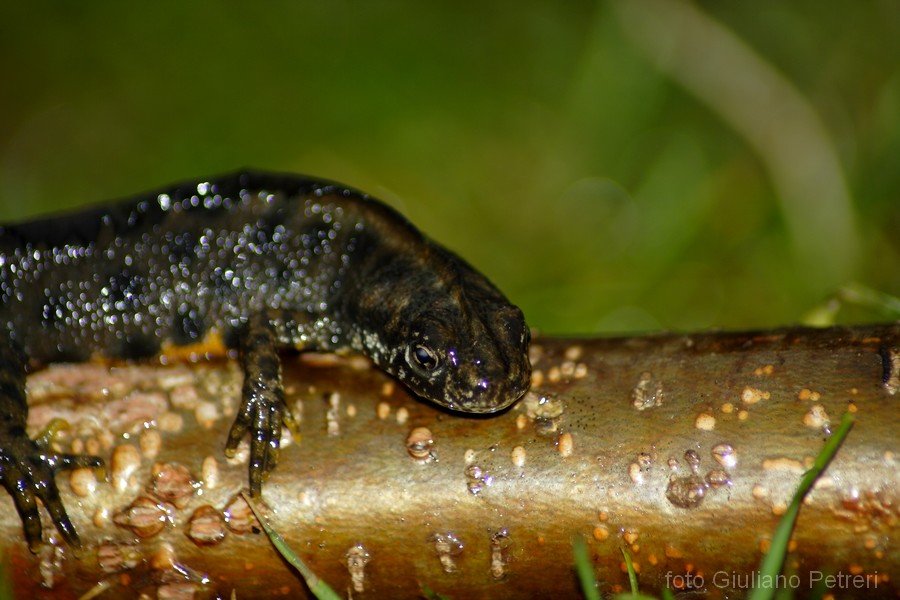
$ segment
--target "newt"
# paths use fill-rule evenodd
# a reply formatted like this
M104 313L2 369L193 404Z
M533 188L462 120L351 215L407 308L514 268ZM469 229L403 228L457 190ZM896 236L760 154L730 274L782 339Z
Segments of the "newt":
M283 398L280 350L362 353L424 400L464 413L492 413L505 409L522 396L530 384L529 333L522 311L463 259L426 237L396 210L362 192L337 183L297 175L244 171L224 176L185 183L73 214L0 227L0 322L7 328L0 346L0 481L12 496L32 552L39 549L43 539L37 501L41 501L66 544L80 548L80 539L61 501L54 477L59 470L104 465L98 456L54 452L47 439L28 438L25 374L50 362L150 358L166 350L218 338L226 349L237 350L244 376L241 404L225 440L225 455L233 456L240 441L250 434L249 487L252 496L260 496L263 479L277 464L281 426L295 426Z

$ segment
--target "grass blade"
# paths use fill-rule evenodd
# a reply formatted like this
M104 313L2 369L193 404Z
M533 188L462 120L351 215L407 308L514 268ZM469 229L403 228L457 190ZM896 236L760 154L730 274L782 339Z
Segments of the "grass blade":
M818 454L812 467L804 474L788 508L778 524L772 539L769 550L761 563L759 577L760 581L775 581L782 569L792 531L804 497L835 455L839 447L846 437L855 420L851 412L845 412L840 425ZM773 597L774 587L753 588L748 598L750 600L767 600Z
M583 538L579 537L573 541L573 551L576 570L583 594L586 600L600 600L600 596L597 589L596 580L591 562L589 558L586 544Z
M281 535L270 526L248 494L242 491L241 495L247 503L272 543L281 555L301 574L310 590L318 600L341 600L339 595L325 582L318 577L287 544Z

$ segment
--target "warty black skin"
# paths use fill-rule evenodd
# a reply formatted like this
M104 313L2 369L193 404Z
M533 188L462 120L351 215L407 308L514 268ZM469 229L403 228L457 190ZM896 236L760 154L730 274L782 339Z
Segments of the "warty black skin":
M25 371L53 361L81 361L96 357L119 359L155 356L169 346L186 346L217 333L229 348L239 348L245 376L242 404L226 440L226 454L233 455L241 438L250 433L250 490L260 494L263 476L275 466L282 424L294 425L284 403L278 350L287 347L302 350L362 352L424 399L463 413L491 413L508 407L526 391L530 381L529 332L522 314L484 277L457 256L426 238L395 210L351 188L301 176L253 172L240 173L187 183L81 213L0 228L0 321L8 332L0 345L0 481L12 495L32 551L41 545L41 527L35 498L40 498L66 542L76 547L81 544L59 498L54 476L57 470L103 465L98 457L53 453L46 440L30 440L26 433Z

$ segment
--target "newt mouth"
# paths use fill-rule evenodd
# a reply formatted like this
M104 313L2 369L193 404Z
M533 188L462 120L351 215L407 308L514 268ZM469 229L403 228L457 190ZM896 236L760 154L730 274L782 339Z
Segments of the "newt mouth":
M530 369L528 369L524 378L519 376L512 379L506 378L492 385L489 378L482 378L473 385L458 386L448 390L441 404L450 409L461 412L476 414L490 414L500 412L508 408L524 395L530 380Z

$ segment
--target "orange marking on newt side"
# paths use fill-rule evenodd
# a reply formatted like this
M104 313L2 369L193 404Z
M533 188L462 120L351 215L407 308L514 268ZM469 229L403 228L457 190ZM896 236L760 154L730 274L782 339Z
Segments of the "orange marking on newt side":
M172 361L195 361L201 358L221 357L227 355L228 349L225 345L221 335L215 331L209 331L200 342L183 345L177 345L169 340L162 343L159 355L160 360L165 362Z
M160 363L165 364L176 362L195 362L203 360L225 357L229 355L229 350L225 345L222 337L218 332L210 331L200 342L183 345L178 345L169 340L162 343L158 353L148 356L147 359L152 360L154 356ZM89 363L111 366L130 362L130 360L110 356L100 351L91 355L89 359Z

